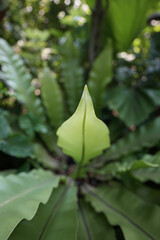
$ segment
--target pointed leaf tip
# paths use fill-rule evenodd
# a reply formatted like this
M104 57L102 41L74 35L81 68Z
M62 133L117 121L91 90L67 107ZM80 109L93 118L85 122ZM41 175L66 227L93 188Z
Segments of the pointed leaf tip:
M81 99L77 108L74 114L66 121L61 125L57 131L58 139L58 146L62 148L64 153L74 158L74 160L78 162L82 162L83 165L88 163L90 159L91 159L101 154L103 150L109 147L110 145L109 132L108 128L101 120L96 117L91 97L89 93L87 85L85 85L83 93Z

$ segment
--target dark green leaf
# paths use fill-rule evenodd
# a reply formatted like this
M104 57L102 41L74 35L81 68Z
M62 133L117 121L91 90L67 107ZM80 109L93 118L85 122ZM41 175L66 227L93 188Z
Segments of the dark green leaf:
M160 213L160 208L154 205L148 204L138 197L126 189L121 185L117 183L112 183L107 185L102 186L96 189L92 189L88 187L85 188L86 196L87 200L90 202L97 212L103 212L107 218L111 225L117 226L116 225L120 226L126 239L129 240L156 240L160 239L160 230L158 225Z
M158 130L157 132L157 129L160 129L160 119L159 117L140 127L134 132L129 133L128 135L118 141L117 143L113 144L111 148L109 149L104 157L104 160L111 160L119 158L124 155L126 155L132 152L135 152L145 147L151 147L155 145L160 139L160 135Z
M21 134L15 134L0 143L0 150L12 156L14 156L20 158L24 158L31 155L32 151L32 148L31 143L25 135Z
M6 117L0 116L0 139L4 139L8 137L10 132L10 127L6 119L4 118Z
M103 215L103 214L96 213L92 207L90 205L83 201L81 201L79 205L79 226L77 240L95 240L99 239L108 240L116 240L114 231L112 227L110 225L107 220Z
M123 121L124 121L127 126L133 126L138 124L143 121L148 117L151 112L155 110L157 105L152 101L152 99L149 94L145 90L145 89L129 87L122 85L123 86L118 86L113 88L109 90L108 95L108 104L109 108L118 112L118 117Z
M143 170L145 169L139 169L133 172L133 176L139 180L143 182L148 181L152 181L156 183L160 183L160 167L158 168L150 168Z
M100 54L94 63L91 71L90 72L89 78L88 85L93 101L96 113L99 114L102 107L103 99L106 86L111 80L112 76L112 54L113 56L112 42L108 40L108 42L105 48Z
M68 34L65 38L62 39L62 43L60 47L62 58L61 68L62 70L62 78L64 85L67 97L67 100L70 113L74 112L79 102L83 87L83 81L82 83L83 77L83 71L81 67L80 68L79 57L79 50L77 46L74 43L72 36Z
M60 126L64 119L64 117L63 100L61 91L57 82L54 74L47 68L45 68L41 77L42 86L41 89L43 101L46 108L47 114L52 125L52 126L56 128Z

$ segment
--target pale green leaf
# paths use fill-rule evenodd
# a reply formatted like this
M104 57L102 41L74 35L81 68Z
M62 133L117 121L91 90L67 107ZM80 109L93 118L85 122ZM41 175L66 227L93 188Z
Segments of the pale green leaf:
M60 178L55 176L51 173L43 170L34 170L29 173L21 173L18 175L9 175L5 177L0 176L0 223L1 221L0 228L0 240L6 240L17 225L23 218L28 220L32 219L36 212L40 203L46 203L48 200L53 188L57 188Z
M114 182L107 185L104 185L96 189L86 187L84 191L86 192L86 199L90 202L97 212L103 212L107 218L110 224L114 226L120 226L126 239L129 240L156 240L160 239L160 231L158 221L159 223L160 211L160 207L147 203L126 189L119 183Z
M76 240L77 230L78 226L77 211L77 191L76 187L70 184L66 186L61 186L52 193L51 197L46 205L41 205L38 210L34 218L30 221L23 220L18 226L13 233L9 239L10 240L29 240L27 239L34 240L38 239L41 240L67 240L65 239L72 240Z
M81 162L82 165L87 164L89 160L101 154L103 150L110 146L109 137L109 132L107 126L100 120L96 117L90 95L88 91L87 86L85 86L82 97L75 113L65 122L62 125L57 131L58 139L58 145L62 148L64 153L68 155L73 157L77 162Z
M116 240L114 230L110 225L107 220L104 216L103 214L96 213L94 209L87 203L84 201L80 201L79 206L79 225L77 237L77 240L95 240L99 239L108 240Z

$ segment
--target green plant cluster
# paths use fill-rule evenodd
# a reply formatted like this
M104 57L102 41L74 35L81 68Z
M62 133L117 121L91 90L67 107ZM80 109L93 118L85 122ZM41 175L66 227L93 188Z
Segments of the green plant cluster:
M52 240L95 240L99 239L110 240L160 240L159 222L160 218L160 146L160 82L159 78L160 70L160 23L157 12L160 8L160 1L140 0L86 0L64 1L34 0L16 1L6 0L0 6L0 148L0 240Z

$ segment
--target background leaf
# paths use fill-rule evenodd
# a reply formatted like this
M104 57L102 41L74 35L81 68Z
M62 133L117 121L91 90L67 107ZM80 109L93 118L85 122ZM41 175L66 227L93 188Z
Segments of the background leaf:
M64 38L62 39L61 43L60 50L62 57L61 67L62 75L62 79L67 97L67 101L69 109L70 114L74 112L78 104L83 88L83 84L82 79L83 81L83 71L81 67L80 68L79 57L79 50L78 48L74 43L72 36L69 34Z
M8 137L11 130L10 131L10 127L7 121L3 115L1 115L0 118L0 139L4 139Z
M0 39L0 64L2 64L2 68L3 76L7 85L13 89L15 89L14 90L19 101L25 104L27 108L33 115L36 120L42 124L44 124L45 120L45 117L43 109L41 105L41 103L40 99L35 96L34 92L34 88L31 84L31 80L32 80L31 76L27 71L22 60L18 54L16 54L4 39Z
M150 113L156 109L157 105L153 100L153 96L152 98L151 95L151 90L143 88L142 89L137 87L130 87L122 85L120 85L110 89L108 93L108 99L107 103L110 109L117 111L118 115L118 116L121 120L125 122L126 125L130 127L131 126L137 125L143 121L148 117ZM154 95L153 91L152 95Z
M63 102L62 93L57 82L56 81L55 75L48 69L50 68L45 68L43 71L41 78L42 88L41 86L42 97L44 105L46 108L47 114L49 118L51 125L56 128L60 126L64 119L64 113Z
M43 146L44 145L42 145L38 143L33 143L33 151L34 157L35 157L37 162L38 162L44 166L45 168L54 169L58 168L59 167L58 162L59 161L56 161L53 157L48 154L46 150Z
M111 160L119 158L124 155L126 155L132 152L135 152L145 147L149 147L148 148L153 146L160 140L160 136L158 131L156 130L159 129L160 129L160 119L159 117L155 119L140 127L135 131L130 133L123 138L122 138L114 144L111 147L106 153L105 157L104 155L104 160Z
M110 1L109 6L106 17L106 26L109 30L109 32L113 39L114 40L115 46L118 51L124 51L128 49L130 45L133 40L144 26L148 11L149 10L151 6L151 2L148 0L129 0L131 1L125 0L114 0Z
M111 40L108 40L108 41L105 48L104 49L97 58L94 63L89 76L88 85L93 101L94 106L95 108L96 114L100 115L100 112L103 105L103 99L106 87L107 84L111 81L112 75L112 54L113 56L112 44Z
M0 150L12 156L18 157L19 158L24 158L30 156L31 156L32 151L32 147L31 143L25 135L21 134L16 134L11 136L5 140L3 140L0 144Z

